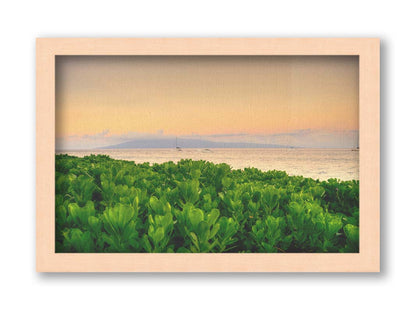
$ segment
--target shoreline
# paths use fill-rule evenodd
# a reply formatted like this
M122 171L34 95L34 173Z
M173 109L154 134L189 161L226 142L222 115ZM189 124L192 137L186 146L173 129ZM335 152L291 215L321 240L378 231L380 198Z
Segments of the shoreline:
M327 181L331 179L335 179L342 182L350 182L354 181L359 182L359 179L344 180L337 177L330 177L326 180L297 174L290 174L287 170L281 169L277 169L263 170L254 166L252 166L241 168L234 168L231 164L224 162L215 162L204 159L181 158L176 160L168 160L161 162L156 162L148 161L138 162L134 160L130 159L119 158L115 158L110 155L106 154L97 154L93 153L88 155L81 156L68 154L69 153L55 153L55 157L59 155L65 155L78 158L83 158L91 156L103 156L108 157L112 160L131 162L133 162L137 165L149 164L151 167L155 165L161 165L172 162L176 165L182 161L192 161L196 162L198 161L202 161L216 165L225 164L230 167L231 171L238 170L243 171L247 169L248 170L252 169L260 171L262 173L283 172L289 177L301 177L305 179L311 179L315 181L321 181L319 182Z

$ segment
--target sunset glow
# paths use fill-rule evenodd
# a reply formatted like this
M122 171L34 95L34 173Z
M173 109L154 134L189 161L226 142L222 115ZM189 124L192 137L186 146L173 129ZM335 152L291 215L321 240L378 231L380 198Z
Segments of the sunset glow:
M56 61L56 138L91 135L107 131L107 136L131 133L158 134L174 136L228 134L264 135L297 131L304 129L330 132L358 131L358 57L348 56L297 57L287 56L57 56Z

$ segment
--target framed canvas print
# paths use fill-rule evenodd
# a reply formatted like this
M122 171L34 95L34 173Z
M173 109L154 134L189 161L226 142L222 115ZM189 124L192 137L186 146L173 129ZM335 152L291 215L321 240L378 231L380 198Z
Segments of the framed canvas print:
M362 38L323 39L234 38L104 39L39 38L37 44L37 270L43 272L378 272L380 267L379 161L379 40Z

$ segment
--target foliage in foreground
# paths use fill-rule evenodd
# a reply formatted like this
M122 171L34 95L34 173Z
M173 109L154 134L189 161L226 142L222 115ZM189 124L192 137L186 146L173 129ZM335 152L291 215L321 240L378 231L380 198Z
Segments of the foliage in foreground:
M323 182L298 176L290 176L281 171L263 172L257 169L232 170L228 164L215 164L204 161L182 160L176 164L172 162L151 165L111 159L107 156L93 155L82 158L65 155L56 155L56 252L151 252L162 253L167 252L192 253L221 252L269 253L280 252L358 252L359 244L359 181L340 181L333 178Z

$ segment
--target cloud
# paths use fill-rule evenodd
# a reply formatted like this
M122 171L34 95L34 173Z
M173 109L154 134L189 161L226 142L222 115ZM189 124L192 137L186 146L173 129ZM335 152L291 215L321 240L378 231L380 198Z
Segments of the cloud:
M279 133L272 134L272 136L280 137L283 136L292 136L297 137L304 136L310 134L312 130L310 129L302 129L295 131L291 132L287 132Z
M318 130L305 129L297 131L286 133L279 133L273 135L274 139L272 141L281 144L286 143L284 144L298 147L317 148L353 148L357 147L358 143L358 130Z
M246 133L232 133L228 134L215 134L209 135L209 137L214 138L229 137L233 137L242 136L249 135Z
M65 137L58 137L55 141L57 150L87 149L92 149L110 145L113 145L137 139L145 139L166 138L163 133L163 130L159 130L154 134L149 133L131 132L120 134L111 134L109 129L107 129L95 134L77 135L73 135Z
M83 139L98 139L106 137L109 133L110 132L109 129L106 129L101 132L93 135L89 135L87 134L82 136ZM77 137L76 135L75 137Z
M266 134L251 134L243 133L217 134L198 137L219 142L241 142L267 144L272 144L295 147L320 148L355 148L358 144L358 130L330 130L320 129L316 130L312 129L300 129L295 131Z

